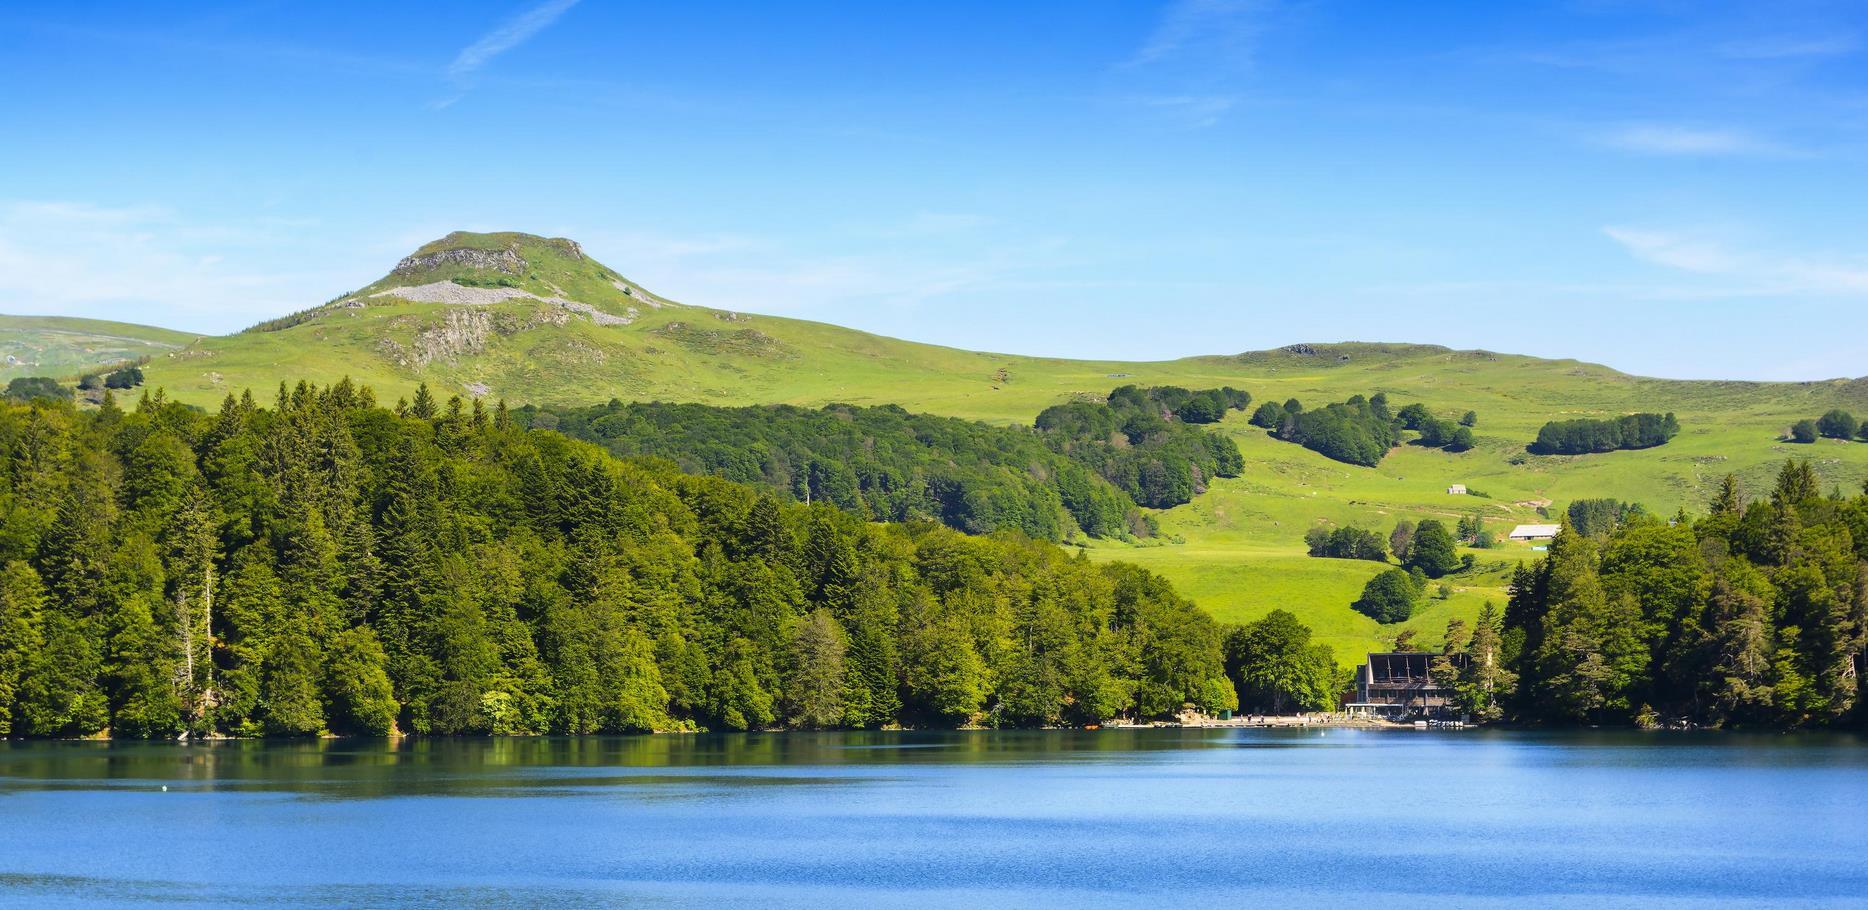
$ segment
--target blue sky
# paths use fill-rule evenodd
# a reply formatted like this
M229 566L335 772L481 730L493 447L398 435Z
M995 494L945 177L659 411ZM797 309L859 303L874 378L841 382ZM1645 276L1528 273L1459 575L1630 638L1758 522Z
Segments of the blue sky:
M1799 379L1868 375L1868 15L1862 4L1623 2L1423 4L1252 0L894 4L639 3L598 0L440 3L7 4L0 21L0 311L100 316L223 333L369 283L413 247L453 229L514 229L577 238L599 259L659 292L688 302L829 321L918 340L1019 353L1150 359L1343 339L1411 341L1585 359L1664 376Z

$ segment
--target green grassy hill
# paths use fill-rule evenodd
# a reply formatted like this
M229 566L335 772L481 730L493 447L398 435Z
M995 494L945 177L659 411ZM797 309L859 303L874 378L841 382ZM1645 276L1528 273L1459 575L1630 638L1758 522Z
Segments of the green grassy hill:
M686 306L653 295L582 253L575 243L520 234L454 234L417 251L382 280L321 307L233 336L204 338L156 357L145 373L179 399L209 406L246 386L263 393L283 379L308 378L325 384L349 374L391 401L425 380L439 392L502 397L517 403L583 405L615 398L733 404L896 403L913 410L1005 423L1027 423L1046 406L1128 383L1242 387L1260 401L1296 397L1311 406L1384 390L1395 405L1421 400L1445 417L1476 410L1478 446L1458 454L1403 445L1374 469L1345 465L1268 436L1234 413L1218 429L1235 436L1247 460L1244 477L1220 481L1193 503L1158 514L1167 544L1143 547L1097 545L1092 557L1135 561L1161 572L1223 620L1244 620L1283 606L1306 619L1346 662L1396 634L1348 608L1377 564L1307 558L1302 534L1319 521L1389 529L1400 517L1448 519L1482 509L1499 533L1578 498L1606 496L1641 502L1657 512L1700 507L1726 472L1758 492L1785 457L1812 457L1824 483L1854 488L1868 477L1868 443L1787 444L1779 439L1790 422L1840 405L1868 415L1868 380L1785 383L1674 381L1631 376L1594 364L1417 345L1336 344L1149 363L1078 361L971 352L887 338L820 323ZM1674 411L1684 429L1660 448L1583 456L1533 456L1524 451L1541 424L1555 418L1617 415L1635 411ZM1500 601L1511 566L1534 555L1525 544L1475 554L1486 571L1451 581L1456 592L1407 623L1432 644L1450 616L1472 617L1487 598ZM1490 498L1446 494L1458 482Z
M65 317L0 315L0 382L19 376L68 376L110 364L157 356L186 347L198 337L192 334L133 324Z

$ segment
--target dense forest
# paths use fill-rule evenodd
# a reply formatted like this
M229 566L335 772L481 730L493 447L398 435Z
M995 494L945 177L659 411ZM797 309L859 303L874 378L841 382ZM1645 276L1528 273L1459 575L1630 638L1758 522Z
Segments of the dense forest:
M549 429L597 443L620 456L648 455L668 458L689 473L709 474L769 490L796 502L830 504L867 518L890 521L935 520L971 534L1014 528L1038 540L1063 541L1079 530L1094 537L1151 536L1152 520L1138 509L1133 499L1089 468L1059 453L1031 429L994 426L962 419L912 414L896 406L862 407L839 405L810 409L779 405L726 408L695 404L611 403L583 408L518 408L513 416L521 425Z
M1859 691L1868 640L1868 496L1824 495L1808 462L1788 462L1768 496L1748 503L1734 478L1727 477L1707 516L1695 521L1682 514L1667 522L1639 510L1592 509L1602 521L1588 535L1567 524L1544 559L1519 571L1492 647L1471 652L1489 675L1486 686L1503 696L1495 710L1527 722L1674 724L1784 728L1832 726L1862 717Z
M1231 439L1198 428L1249 405L1250 395L1230 388L1195 391L1180 388L1123 386L1099 402L1079 402L1046 409L1031 428L1003 427L955 418L910 413L897 406L862 407L838 404L816 409L781 406L723 408L697 404L611 403L583 408L520 408L512 416L523 426L549 429L597 443L619 456L651 455L670 459L684 470L758 486L797 502L830 504L866 518L889 521L933 520L974 535L1012 528L1040 540L1063 541L1079 532L1096 537L1148 537L1155 532L1154 520L1137 506L1164 508L1188 502L1214 477L1238 476L1243 461Z
M1458 453L1472 448L1475 442L1471 427L1476 425L1477 415L1469 411L1458 421L1440 419L1419 402L1393 411L1384 392L1370 397L1355 395L1343 402L1329 404L1319 409L1307 409L1296 399L1261 404L1251 417L1251 423L1269 430L1275 438L1298 444L1334 460L1362 466L1376 466L1402 439L1402 430L1415 431L1417 444Z
M1230 388L1193 391L1176 387L1139 387L1131 385L1114 389L1104 402L1078 402L1046 408L1036 419L1036 428L1054 450L1093 470L1144 506L1163 509L1188 502L1215 477L1238 477L1244 461L1232 438L1198 429L1198 425L1217 422L1230 410L1243 410L1250 405L1250 394Z
M588 443L517 426L505 410L420 394L393 410L375 406L370 391L345 381L327 388L281 386L273 408L231 396L211 415L149 394L133 408L78 409L68 402L0 403L0 735L46 736L311 735L322 733L510 734L786 727L1079 723L1237 705L1225 673L1225 631L1161 579L1132 565L1098 565L1012 531L974 538L931 523L874 525L828 505L803 506L725 479L681 474L665 460L621 460Z
M1529 448L1534 454L1593 454L1619 450L1648 448L1665 444L1679 432L1679 425L1673 413L1664 414L1648 413L1631 414L1611 419L1577 419L1547 422L1539 431L1536 439Z

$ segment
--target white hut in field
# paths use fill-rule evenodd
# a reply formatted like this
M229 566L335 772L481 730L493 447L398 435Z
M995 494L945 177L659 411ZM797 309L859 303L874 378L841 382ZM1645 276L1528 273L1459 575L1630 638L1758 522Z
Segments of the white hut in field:
M1560 528L1558 524L1526 524L1515 527L1508 535L1509 539L1530 541L1539 540L1550 540L1556 536Z
M1455 483L1446 488L1447 495L1467 495L1468 491L1466 485Z

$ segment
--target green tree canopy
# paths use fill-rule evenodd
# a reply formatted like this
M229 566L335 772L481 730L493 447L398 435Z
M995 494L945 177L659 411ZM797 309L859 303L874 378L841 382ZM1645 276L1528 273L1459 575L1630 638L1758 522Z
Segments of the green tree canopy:
M1404 622L1411 617L1421 594L1421 587L1408 571L1397 567L1380 573L1367 582L1360 596L1352 605L1354 609L1384 624Z
M1418 569L1430 578L1438 578L1459 570L1463 564L1456 552L1455 540L1444 524L1436 519L1424 519L1415 529L1407 557L1402 563L1405 568Z

